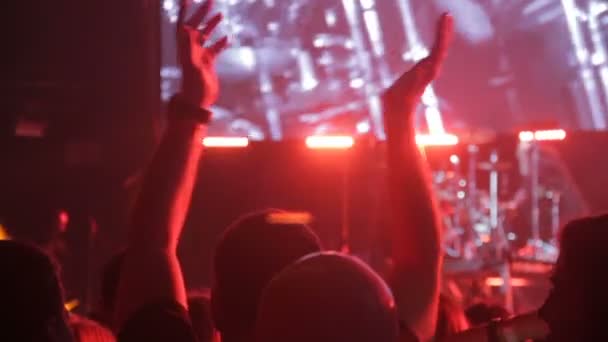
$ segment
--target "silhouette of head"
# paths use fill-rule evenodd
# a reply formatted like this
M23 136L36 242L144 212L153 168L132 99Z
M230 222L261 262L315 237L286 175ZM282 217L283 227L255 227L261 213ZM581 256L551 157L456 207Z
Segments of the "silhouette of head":
M271 214L281 213L281 211L271 209L244 216L231 225L222 236L216 248L214 258L214 278L211 298L213 317L215 325L225 342L242 341L251 341L259 302L263 290L272 278L283 269L303 256L321 250L320 240L309 227L303 224L275 223L269 219Z
M264 292L256 326L256 341L273 342L289 341L294 342L333 342L338 341L361 342L393 342L398 340L399 328L394 299L388 287L382 279L364 263L356 258L336 253L318 253L305 257L286 269L273 279Z
M604 326L605 317L608 317L608 297L605 292L605 271L608 267L608 215L596 217L591 217L573 221L565 226L561 234L560 254L552 276L553 288L545 303L540 311L540 315L547 323L551 331L547 341L592 341L608 340L608 330Z
M27 244L13 241L0 241L0 269L2 273L2 281L0 281L0 293L2 304L0 308L0 321L3 327L0 331L0 340L5 341L71 341L71 336L67 322L67 316L64 308L63 293L56 267L51 258L38 248Z

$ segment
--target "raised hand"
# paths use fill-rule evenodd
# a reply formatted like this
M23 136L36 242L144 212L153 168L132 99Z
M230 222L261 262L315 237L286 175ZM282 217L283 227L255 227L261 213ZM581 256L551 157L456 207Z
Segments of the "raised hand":
M225 36L211 45L206 45L208 38L223 18L221 14L215 15L205 23L201 25L212 9L213 1L208 0L186 21L185 14L190 5L192 0L181 0L177 24L177 38L178 56L183 72L181 95L183 100L189 103L206 109L216 101L219 93L219 82L215 70L214 63L218 55L228 45L228 40Z
M397 80L386 92L383 97L385 126L387 137L387 189L390 197L391 219L389 227L392 245L393 274L389 276L401 320L423 341L429 341L434 335L438 313L440 276L442 267L441 234L441 224L431 188L430 174L427 164L422 161L415 141L414 116L416 105L428 84L435 78L446 55L453 28L452 16L443 15L439 21L436 41L428 57L422 60Z
M388 129L396 123L391 119L398 119L399 122L409 118L403 116L412 115L414 111L415 107L426 88L437 75L447 54L448 49L452 39L453 31L453 17L449 14L443 14L439 20L436 35L435 41L429 56L421 60L412 68L399 77L386 91L383 96L383 101L385 108L385 121Z

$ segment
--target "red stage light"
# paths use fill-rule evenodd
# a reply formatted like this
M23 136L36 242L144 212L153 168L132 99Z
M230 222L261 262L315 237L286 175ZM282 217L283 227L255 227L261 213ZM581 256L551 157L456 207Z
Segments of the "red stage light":
M416 143L420 146L453 146L458 144L459 140L457 136L450 134L432 134L428 135L418 134L416 137Z
M301 224L306 225L311 223L313 219L313 215L308 212L281 212L279 213L271 213L266 216L266 221L271 224Z
M306 146L311 149L351 149L354 145L354 138L350 136L310 136L306 138Z
M9 240L11 239L10 235L7 231L5 227L1 224L0 225L0 241L5 240Z
M534 140L534 132L530 131L523 131L519 133L519 140L522 142L530 142Z
M63 234L67 229L67 227L69 223L70 219L70 217L67 211L63 210L62 210L58 213L59 229Z
M249 139L246 137L207 137L203 139L203 145L208 148L243 148L249 146Z
M485 282L486 286L493 287L500 287L506 284L503 278L497 277L488 277ZM511 286L516 287L525 287L530 285L531 284L529 280L522 278L512 278L511 281Z
M520 141L524 142L539 141L560 141L565 139L567 135L565 130L561 129L555 129L551 130L543 130L533 131L523 131L519 133L519 137Z
M557 130L543 130L534 132L535 140L540 141L555 141L564 140L566 137L566 133L564 130L560 129L555 129Z

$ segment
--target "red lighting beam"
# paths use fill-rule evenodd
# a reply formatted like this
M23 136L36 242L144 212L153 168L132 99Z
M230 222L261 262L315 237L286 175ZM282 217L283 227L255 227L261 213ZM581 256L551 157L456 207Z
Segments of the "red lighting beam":
M539 141L558 141L565 140L567 135L565 130L561 129L555 129L551 130L547 130L527 131L523 131L519 133L519 137L520 141L524 142Z
M243 148L249 146L249 139L246 137L205 137L203 140L203 145L208 148Z
M353 147L355 142L353 137L349 136L310 136L306 138L306 146L311 149L349 149Z

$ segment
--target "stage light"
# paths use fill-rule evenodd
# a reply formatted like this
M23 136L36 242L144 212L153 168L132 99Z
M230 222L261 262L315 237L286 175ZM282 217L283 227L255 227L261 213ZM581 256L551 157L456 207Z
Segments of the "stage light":
M357 122L356 129L357 133L360 134L366 134L370 132L371 128L371 126L369 122L367 121L362 121L358 123Z
M62 210L58 213L59 229L63 234L67 229L67 227L69 223L70 219L70 217L67 211L63 210Z
M65 303L64 306L66 310L66 311L71 312L75 309L80 305L80 301L76 299L74 299Z
M306 138L306 146L311 149L351 149L354 145L354 141L353 137L349 136L310 136Z
M536 131L534 134L535 140L540 141L557 141L564 140L566 137L566 133L564 130L560 129L555 129L557 130L544 130Z
M11 240L11 238L4 226L1 223L0 226L0 241L5 240Z
M493 287L500 287L504 285L505 283L503 278L499 277L488 277L485 281L486 286ZM511 281L511 286L516 287L522 287L529 286L530 282L526 279L522 278L512 278Z
M297 224L306 225L311 223L313 219L313 215L308 212L279 212L277 213L271 213L266 216L266 221L271 224Z
M534 140L534 133L530 131L523 131L519 133L519 140L522 142L530 142Z
M418 134L416 137L416 143L420 146L453 146L458 144L459 140L457 136L450 134L432 134L428 135Z
M460 159L457 154L456 156L455 154L453 155L451 155L449 159L452 164L454 165L458 165L460 163Z
M246 137L207 137L203 139L203 145L208 148L243 148L249 146L249 139Z
M555 129L551 130L526 131L519 132L519 138L521 142L542 141L560 141L565 139L567 134L566 134L565 130L561 129Z

